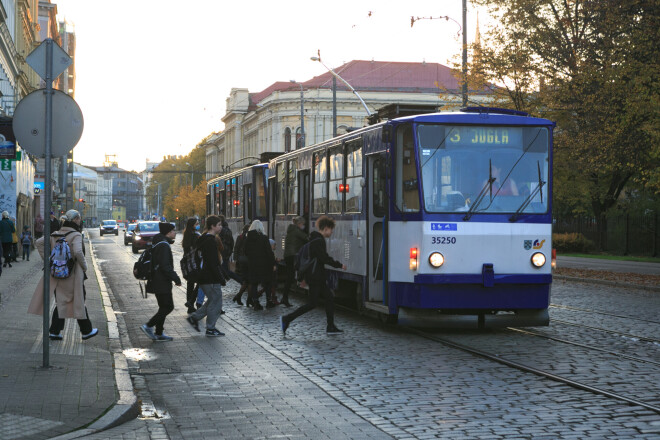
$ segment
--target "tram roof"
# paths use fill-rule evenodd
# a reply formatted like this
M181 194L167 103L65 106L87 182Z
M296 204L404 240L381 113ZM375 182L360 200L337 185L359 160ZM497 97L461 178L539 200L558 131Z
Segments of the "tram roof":
M441 112L401 117L391 120L396 123L416 122L437 123L456 123L479 124L516 125L557 125L552 121L547 119L534 117L528 115L521 112L513 112L506 109L488 108L483 110L477 109L469 111L449 112Z
M245 171L257 167L268 167L268 163L266 162L261 163L249 165L240 169L232 171L228 173L213 178L208 181L207 184L213 184L222 180L236 176L243 173Z

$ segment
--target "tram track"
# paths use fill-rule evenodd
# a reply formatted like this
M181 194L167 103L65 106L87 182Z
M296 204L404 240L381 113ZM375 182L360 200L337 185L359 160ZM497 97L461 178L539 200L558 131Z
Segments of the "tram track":
M550 304L550 308L554 308L572 311L582 312L595 314L613 317L633 320L635 321L660 325L660 321L656 321L643 319L636 317L634 317L607 312L590 309L584 309L576 307L556 304Z
M631 339L636 340L658 344L660 344L660 339L652 338L608 329L573 322L556 319L552 318L550 322L571 326L584 328L592 330L595 330L611 334L617 335Z
M397 326L407 332L418 336L470 354L525 372L532 374L585 391L612 399L625 402L631 405L639 406L654 412L660 415L660 406L659 406L635 399L597 387L580 382L511 360L505 358L499 355L490 353L434 335L425 332L411 327L403 326Z

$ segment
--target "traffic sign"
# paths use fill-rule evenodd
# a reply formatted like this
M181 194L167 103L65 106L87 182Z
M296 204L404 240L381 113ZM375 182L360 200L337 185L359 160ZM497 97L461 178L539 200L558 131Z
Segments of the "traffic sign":
M0 170L3 171L11 171L12 169L12 160L10 159L0 159Z
M26 57L25 61L42 79L46 80L47 56L47 44L45 40ZM51 80L53 80L66 70L73 62L67 53L57 44L53 42L53 52Z
M46 93L45 89L39 89L24 97L18 104L14 112L13 127L14 133L19 145L24 149L38 157L45 157L45 147ZM75 100L68 95L58 90L53 90L52 141L52 150L51 155L55 157L66 155L79 142L83 129L83 115Z

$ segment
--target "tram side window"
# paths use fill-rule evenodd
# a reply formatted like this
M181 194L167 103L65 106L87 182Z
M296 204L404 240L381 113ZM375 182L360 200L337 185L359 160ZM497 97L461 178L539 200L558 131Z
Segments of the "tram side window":
M277 199L276 201L277 205L276 210L276 214L286 214L286 172L285 163L278 163L276 172L277 178Z
M217 210L213 213L216 214L222 214L226 216L225 210L224 197L225 193L224 189L217 193L218 197L216 201Z
M346 187L345 191L346 197L346 212L362 212L362 187L360 183L362 176L362 138L359 139L347 144L346 151Z
M340 146L329 149L329 197L328 195L329 202L328 213L342 213L342 206L343 194L340 190L340 185L343 185L344 171L344 159L341 146Z
M315 153L313 157L314 174L313 197L313 204L312 208L314 214L325 214L327 209L327 189L326 185L327 179L327 173L325 152Z
M235 217L243 217L243 205L244 201L243 192L243 180L242 176L238 176L237 180L236 191L237 192L236 197L236 202Z
M261 169L256 171L256 190L252 192L256 198L256 202L255 205L256 209L255 214L256 218L262 217L266 217L266 192L264 175L264 171Z
M232 189L231 180L227 180L226 183L226 210L225 214L226 218L231 218L233 213L232 209L234 197Z
M288 163L288 205L287 214L298 214L298 197L297 190L298 186L297 179L297 160L289 160Z
M419 203L419 188L415 162L413 134L412 127L407 125L397 129L397 137L396 144L397 148L395 157L396 165L396 203L399 209L404 212L418 212L420 208Z

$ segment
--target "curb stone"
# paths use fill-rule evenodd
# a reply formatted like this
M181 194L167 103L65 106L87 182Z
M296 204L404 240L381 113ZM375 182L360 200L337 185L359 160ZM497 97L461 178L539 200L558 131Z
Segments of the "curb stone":
M116 386L119 393L119 398L113 407L98 419L85 428L52 438L50 440L65 440L74 439L96 433L115 427L138 417L140 412L138 401L129 372L128 361L123 353L123 347L130 345L127 329L122 314L116 314L112 306L111 293L104 281L90 240L88 242L94 269L98 282L108 326L109 347L114 359L113 365L114 369Z

